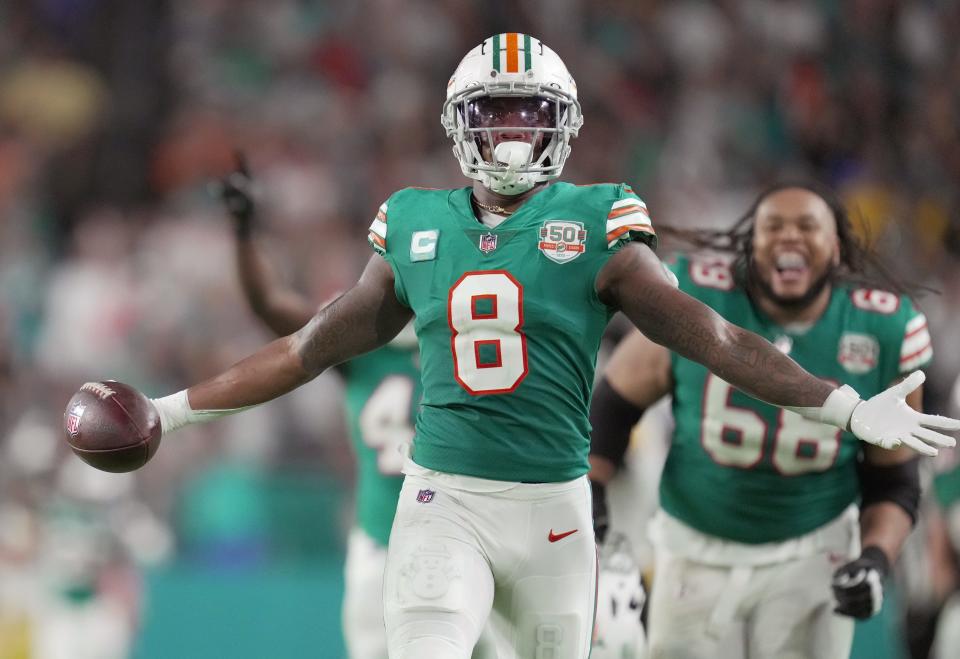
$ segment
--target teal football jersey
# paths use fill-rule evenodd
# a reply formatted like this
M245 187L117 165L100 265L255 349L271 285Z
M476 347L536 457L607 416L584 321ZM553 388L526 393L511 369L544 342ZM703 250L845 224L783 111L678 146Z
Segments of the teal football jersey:
M946 511L955 506L960 502L960 464L954 464L950 468L935 475L932 485L933 493L942 510Z
M404 458L400 445L412 441L414 420L421 396L417 351L415 346L401 347L392 343L384 347L351 360L340 367L345 379L345 399L349 428L358 464L356 492L356 516L359 527L382 547L387 545L402 482L401 470Z
M853 435L753 399L707 371L703 366L674 354L671 359L674 386L673 406L676 428L661 480L661 504L666 512L703 533L743 543L777 542L807 533L832 520L859 497L856 463L860 443ZM835 286L825 313L815 324L804 330L779 327L753 305L743 290L735 285L728 261L711 257L680 258L671 266L684 291L707 304L729 321L763 336L816 376L837 384L850 383L864 399L883 391L899 376L926 365L933 355L925 318L907 298L883 291Z
M600 337L613 311L600 301L595 290L596 275L614 252L631 239L655 245L655 236L644 203L625 185L603 184L586 187L557 182L540 191L497 227L489 230L476 219L471 204L471 189L437 190L406 189L391 195L370 227L369 241L394 269L396 297L413 310L420 349L424 396L417 421L413 458L419 465L440 471L505 481L552 482L574 479L588 471L589 426L588 410Z

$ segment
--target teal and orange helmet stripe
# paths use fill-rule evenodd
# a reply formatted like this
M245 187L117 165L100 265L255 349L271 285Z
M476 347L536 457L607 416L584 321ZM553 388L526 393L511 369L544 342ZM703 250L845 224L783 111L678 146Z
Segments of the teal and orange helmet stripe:
M523 57L523 72L532 69L532 41L530 36L518 33L506 33L493 36L492 47L493 69L502 73L521 73L520 64L521 52Z

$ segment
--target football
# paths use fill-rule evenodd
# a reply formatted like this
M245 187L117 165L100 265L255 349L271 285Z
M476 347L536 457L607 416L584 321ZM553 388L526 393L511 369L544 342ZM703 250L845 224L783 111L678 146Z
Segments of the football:
M109 380L84 384L70 400L64 414L64 429L67 441L73 451L86 463L98 469L109 472L128 472L142 467L155 453L160 443L161 429L158 414L152 403L139 391L123 383Z

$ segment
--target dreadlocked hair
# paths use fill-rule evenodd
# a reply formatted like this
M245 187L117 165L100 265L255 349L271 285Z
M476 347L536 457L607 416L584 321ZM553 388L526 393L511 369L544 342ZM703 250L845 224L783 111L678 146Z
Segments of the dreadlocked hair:
M849 213L835 193L825 185L811 181L785 181L771 186L759 194L747 212L726 230L706 229L688 229L659 224L656 229L661 236L675 239L698 250L730 254L733 258L733 271L736 282L744 288L748 285L753 272L753 234L756 211L765 198L781 190L795 188L806 190L820 197L831 209L836 225L840 251L840 262L830 278L831 283L845 283L858 288L881 289L913 298L924 292L937 292L926 286L897 277L884 262L878 253L869 246L869 234L863 242L856 235Z

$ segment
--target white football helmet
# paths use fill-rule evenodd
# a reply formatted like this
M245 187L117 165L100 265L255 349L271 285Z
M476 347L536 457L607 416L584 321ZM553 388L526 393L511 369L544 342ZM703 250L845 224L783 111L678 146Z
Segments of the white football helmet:
M600 550L596 620L591 659L643 659L646 654L646 640L641 618L641 614L645 600L645 593L640 576L640 570L626 537L621 534L611 533Z
M467 177L480 181L489 189L500 194L513 195L525 192L538 183L559 177L570 150L570 140L577 135L583 121L575 84L561 58L538 39L520 33L507 33L493 36L471 50L462 60L448 83L446 100L442 109L441 123L454 142L453 151ZM502 99L525 99L524 103Z

